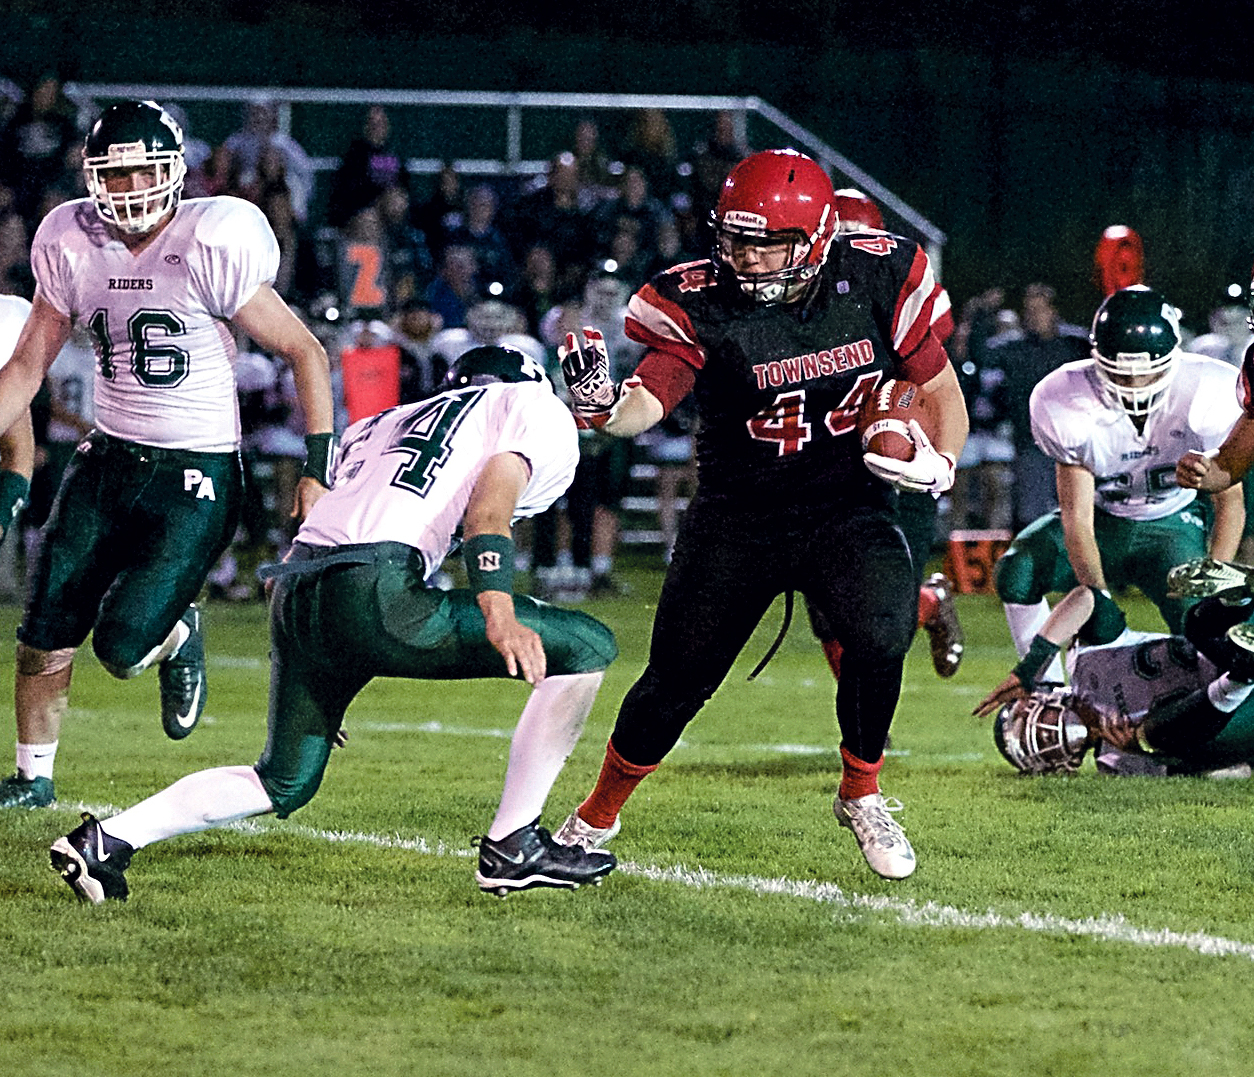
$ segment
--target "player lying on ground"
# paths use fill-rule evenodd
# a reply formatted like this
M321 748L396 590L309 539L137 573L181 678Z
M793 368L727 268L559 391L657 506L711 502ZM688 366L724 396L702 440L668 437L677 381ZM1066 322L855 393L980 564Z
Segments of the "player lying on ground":
M482 889L502 894L535 886L572 887L597 882L616 866L613 855L557 845L538 822L546 796L580 734L616 645L610 629L589 616L512 594L514 551L511 522L547 509L569 486L578 458L576 426L535 361L512 349L482 346L464 354L449 372L445 390L424 401L389 410L349 427L331 489L300 528L288 560L268 571L276 579L271 600L271 686L267 743L258 764L201 770L103 823L84 813L82 825L52 845L51 862L80 897L97 903L128 896L124 872L136 850L159 840L271 812L283 819L313 798L351 701L376 676L437 680L519 676L534 686L513 737L503 796L488 834L480 840L477 880ZM455 544L454 529L461 524L470 589L445 592L426 585Z
M1106 594L1078 586L1058 602L1025 656L1003 682L978 704L972 713L983 716L995 713L994 737L1000 751L1017 770L1031 774L1075 772L1090 747L1094 747L1099 771L1127 775L1213 774L1220 771L1246 774L1254 755L1254 594L1254 568L1202 558L1177 566L1168 574L1167 589L1175 597L1203 599L1186 612L1184 636L1127 631L1122 614ZM1071 689L1041 683L1040 676L1060 649L1067 650L1073 639L1079 643L1071 663Z

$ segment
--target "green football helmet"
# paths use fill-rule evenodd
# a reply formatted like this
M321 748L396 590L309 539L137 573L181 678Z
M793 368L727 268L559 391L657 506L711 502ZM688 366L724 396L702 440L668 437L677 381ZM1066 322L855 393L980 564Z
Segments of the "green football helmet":
M1143 285L1135 285L1113 292L1096 311L1090 336L1097 374L1108 401L1114 407L1121 407L1133 417L1146 416L1164 403L1167 391L1178 369L1181 338L1178 310L1159 293Z
M441 390L461 388L468 386L505 382L549 382L541 365L531 356L515 348L496 345L473 347L455 360L445 377Z
M161 106L151 101L128 101L105 108L86 137L83 153L83 165L87 189L101 218L126 234L139 235L151 231L177 205L186 172L181 128ZM104 178L110 170L152 169L154 183L147 187L109 192Z

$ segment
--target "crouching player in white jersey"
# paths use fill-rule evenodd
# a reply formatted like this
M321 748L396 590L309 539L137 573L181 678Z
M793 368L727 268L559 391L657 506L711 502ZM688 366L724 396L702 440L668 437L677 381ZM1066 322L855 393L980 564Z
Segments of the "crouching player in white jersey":
M1208 537L1195 490L1177 484L1176 464L1187 452L1209 453L1218 448L1239 418L1232 367L1218 360L1181 352L1178 313L1159 293L1140 285L1113 292L1096 312L1091 333L1093 358L1064 365L1041 380L1029 399L1033 432L1040 449L1055 461L1060 509L1035 521L1018 534L997 565L995 579L1018 654L1024 655L1049 613L1046 595L1082 585L1107 593L1134 583L1156 604L1171 632L1180 633L1189 600L1168 596L1165 581L1169 568L1207 554L1220 561L1234 557L1246 517L1239 485L1213 495L1214 518ZM1062 680L1057 665L1048 679Z
M616 865L612 854L559 845L537 824L546 796L582 730L606 668L618 652L611 630L588 615L512 594L514 554L510 522L547 509L570 485L579 456L575 423L534 360L513 349L493 346L473 349L456 360L441 394L361 421L347 430L333 485L300 528L287 563L268 569L276 578L271 600L272 664L268 738L258 764L201 770L103 823L86 814L82 825L52 846L52 864L82 898L96 902L128 895L124 872L134 851L158 840L273 811L285 818L315 795L350 701L376 675L437 680L520 676L534 686L514 733L502 799L488 833L480 839L477 880L481 889L501 894L537 886L573 888L598 881ZM470 589L446 592L425 585L453 547L460 523Z
M1202 558L1171 569L1165 587L1176 597L1199 599L1185 614L1183 636L1129 632L1117 606L1099 590L1080 586L1068 593L1052 611L1024 657L1005 680L979 703L972 713L985 716L995 713L994 740L1006 760L1024 774L1071 773L1079 768L1089 747L1094 749L1099 772L1140 776L1192 775L1249 777L1254 753L1254 568ZM1081 645L1071 652L1071 689L1041 687L1041 676L1051 659L1074 641Z
M0 431L8 430L21 416L74 328L88 330L98 359L94 382L95 425L66 468L52 515L44 530L18 637L16 664L17 772L0 783L0 807L44 807L54 802L53 763L68 698L74 652L92 633L94 652L109 673L125 680L158 665L163 729L173 740L187 736L203 713L206 685L200 614L193 602L208 572L235 532L241 498L240 425L235 380L236 328L291 365L308 431L309 456L295 512L302 515L325 490L334 443L328 359L321 346L272 289L280 255L273 232L256 206L233 197L180 200L185 167L181 131L168 114L152 102L128 102L106 108L85 139L83 165L89 197L55 207L40 224L30 255L37 286L31 312L9 363L0 372Z

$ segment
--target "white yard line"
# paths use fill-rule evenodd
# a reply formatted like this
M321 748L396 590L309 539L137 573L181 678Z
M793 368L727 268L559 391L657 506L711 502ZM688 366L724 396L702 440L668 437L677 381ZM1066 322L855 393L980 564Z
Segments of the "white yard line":
M1028 911L1015 914L966 910L933 902L847 892L834 883L722 873L682 866L663 867L620 860L617 871L659 883L671 883L694 889L740 890L762 896L778 895L834 907L840 920L851 923L875 920L911 927L959 928L972 930L1015 929L1042 934L1087 937L1097 941L1161 948L1182 948L1207 956L1232 956L1254 960L1254 944L1207 934L1136 926L1120 914L1104 913L1082 919ZM329 843L345 843L416 852L425 855L471 859L475 850L438 839L319 829L298 824L243 821L224 828L248 833L284 832ZM104 819L120 810L113 806L77 806Z

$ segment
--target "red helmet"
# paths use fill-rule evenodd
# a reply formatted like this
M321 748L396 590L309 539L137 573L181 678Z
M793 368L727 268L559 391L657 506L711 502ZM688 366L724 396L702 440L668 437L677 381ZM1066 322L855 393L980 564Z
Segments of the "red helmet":
M835 205L838 219L837 232L844 233L868 229L883 230L884 226L882 215L878 206L866 195L857 189L848 188L835 191Z
M713 217L717 240L715 259L734 274L742 290L759 303L789 302L799 297L817 275L826 258L836 227L835 195L829 176L813 159L792 149L763 151L750 155L733 168L723 185ZM737 273L729 258L734 243L755 244L788 242L791 246L783 269L753 274Z
M1094 255L1094 280L1105 298L1122 289L1144 283L1144 251L1141 237L1131 228L1121 225L1112 225L1105 229L1096 247Z

